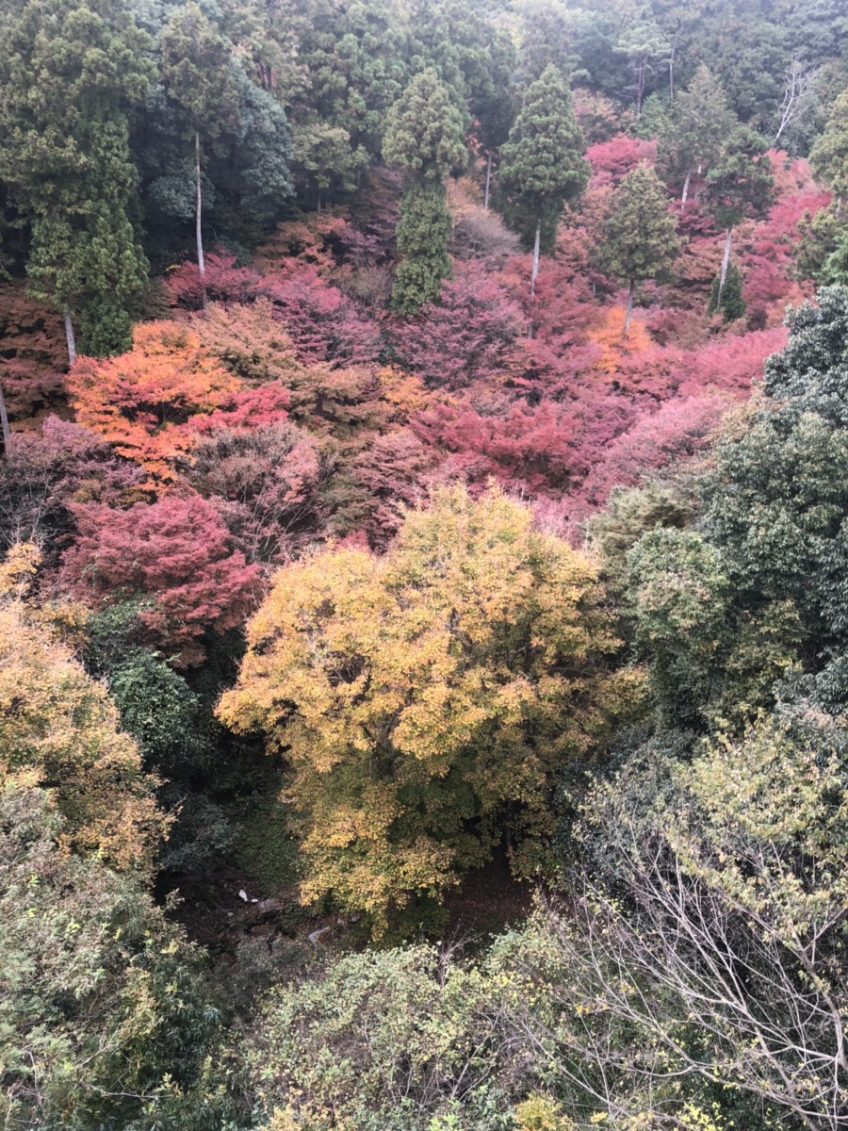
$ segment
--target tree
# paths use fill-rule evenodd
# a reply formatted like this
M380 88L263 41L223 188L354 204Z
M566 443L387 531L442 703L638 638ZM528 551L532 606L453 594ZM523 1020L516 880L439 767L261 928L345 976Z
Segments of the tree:
M599 1057L598 1076L650 1081L663 1064L668 1075L691 1075L724 1090L737 1089L776 1114L778 1125L817 1131L839 1131L848 1121L848 1071L843 1048L845 993L843 937L846 913L844 874L846 792L844 735L835 719L802 709L765 719L737 741L714 741L688 765L652 749L612 782L599 787L587 808L587 864L566 915L555 928L562 945L560 963L572 973L559 1005L572 1016L588 1008L591 1017L573 1054ZM562 1042L559 1055L569 1063L568 1043Z
M653 63L667 63L671 54L671 43L658 25L650 20L644 20L632 24L622 32L615 47L615 52L625 57L634 69L634 89L637 121L641 116L643 101L649 74L653 71Z
M484 862L508 827L514 870L526 876L545 861L545 843L552 829L549 792L556 768L589 753L614 716L628 709L638 680L608 673L605 660L617 647L600 613L592 569L564 543L533 531L531 514L495 493L474 504L462 489L437 493L430 511L412 511L388 555L381 559L359 550L335 550L283 570L249 629L249 647L237 687L223 696L218 715L237 732L263 732L269 752L285 759L288 795L297 811L307 873L300 896L309 905L331 895L345 909L368 914L375 934L385 932L390 912L441 897L470 866Z
M681 184L681 203L687 203L692 173L705 174L718 158L733 123L733 116L722 87L706 66L700 65L688 87L675 98L669 126L661 138L658 161L666 177L674 184Z
M2 639L0 659L0 778L5 780L26 774L29 783L49 790L64 821L64 846L79 853L100 857L112 868L148 874L168 822L155 803L156 779L144 773L136 743L119 730L118 715L103 686L90 678L68 649L50 631L34 622L5 579L0 578L4 594L0 608ZM13 548L4 570L7 576L16 569L28 576L32 558Z
M236 73L231 63L232 49L226 38L196 2L175 9L160 35L161 76L167 98L184 118L194 143L195 211L195 231L198 269L202 281L206 271L203 236L202 138L213 142L228 128L233 129L238 119L240 101Z
M190 449L198 437L191 417L231 406L243 386L216 358L202 348L198 334L181 322L152 322L139 325L135 330L133 349L122 356L98 362L92 359L81 359L66 383L79 422L113 444L119 455L138 461L156 481L174 478L174 459Z
M218 1034L218 1015L205 996L202 957L153 899L140 877L114 869L101 855L68 852L74 833L50 789L37 787L23 772L0 780L0 945L3 955L0 1003L0 1060L3 1064L0 1110L8 1126L33 1129L51 1127L88 1131L104 1127L176 1126L191 1131L222 1125L226 1103L204 1065ZM83 720L79 745L92 737ZM108 761L118 735L101 752ZM49 714L40 717L38 728L50 727Z
M0 59L0 79L5 93L0 115L0 176L32 229L27 269L31 292L63 313L70 363L76 361L77 349L74 318L80 319L81 343L86 352L97 355L119 352L128 344L131 308L147 282L147 264L136 233L136 172L129 150L130 115L142 102L152 74L149 37L137 27L130 8L121 0L28 0L0 17L6 47Z
M78 538L63 559L62 576L65 586L98 609L127 600L138 601L138 619L144 634L179 666L192 666L202 662L206 654L203 642L208 633L223 634L241 625L253 606L261 586L258 567L247 562L242 552L232 550L232 537L211 503L198 497L181 498L172 494L153 504L140 503L125 511L92 504L77 507Z
M439 301L444 281L451 275L451 261L447 248L452 226L451 216L446 207L443 189L439 186L423 184L414 186L404 195L401 214L396 232L397 247L402 257L396 272L392 296L392 308L397 314L409 316L418 314L425 306Z
M767 154L767 144L761 136L745 126L737 126L730 135L719 159L707 174L705 195L707 206L719 227L725 230L726 234L716 305L720 305L730 263L733 230L745 217L764 217L774 200L774 175Z
M848 189L848 127L845 122L848 118L848 88L835 101L824 129L817 139L810 153L810 161L815 174L832 189L836 198L837 208L841 212Z
M449 90L431 67L417 75L389 111L383 143L383 154L386 161L403 169L412 176L412 182L403 199L397 233L398 248L403 256L396 278L392 301L394 309L403 314L414 313L427 302L438 299L442 281L451 273L447 249L451 221L445 205L444 178L467 161L462 116Z
M495 280L476 270L466 269L457 273L457 277L443 285L440 302L429 304L421 309L418 318L401 325L395 335L396 346L406 370L420 374L433 387L445 386L457 390L466 388L476 381L491 383L501 382L517 372L520 366L517 344L526 334L526 321L519 306Z
M627 337L631 320L635 283L656 278L665 271L679 254L680 244L676 234L674 218L670 214L663 186L656 174L646 163L642 163L625 178L611 196L604 221L599 259L605 272L627 283L628 290L627 309L622 336Z
M569 89L560 72L550 64L526 92L523 103L501 153L500 183L510 202L510 208L525 237L533 232L533 260L531 274L531 297L535 294L543 229L546 245L553 242L560 213L565 202L576 199L583 191L588 181L589 168L581 154L584 148L583 136L573 114Z
M737 265L731 261L727 274L724 287L721 288L719 277L715 280L712 287L708 311L711 315L720 311L725 321L731 322L743 317L746 312L746 305L744 297L742 275Z
M822 289L818 307L805 306L792 314L789 346L766 363L766 393L770 399L752 418L748 427L728 434L714 449L715 470L700 481L698 507L701 515L697 531L655 530L644 536L630 552L631 588L629 601L640 648L651 665L660 712L666 721L702 728L723 720L736 726L779 701L806 697L835 712L848 700L846 670L845 563L848 558L848 496L844 486L848 472L848 422L844 352L848 334L848 294L842 287Z
M501 1087L488 1085L497 1063L495 1046L467 1039L483 1021L492 988L477 970L462 966L455 956L421 944L406 948L371 950L330 963L320 978L296 987L277 987L269 997L249 1041L246 1059L249 1078L260 1109L271 1122L261 1124L269 1131L286 1125L273 1122L273 1112L286 1112L293 1120L311 1122L330 1109L350 1128L363 1129L374 1125L418 1131L455 1126L459 1100L472 1121L476 1100L482 1120L471 1125L492 1127L483 1114L488 1107L502 1111L508 1106Z
M214 505L232 535L235 544L251 562L285 562L321 531L326 516L318 494L326 472L315 443L308 435L288 423L262 427L214 429L193 451L187 475L194 488Z

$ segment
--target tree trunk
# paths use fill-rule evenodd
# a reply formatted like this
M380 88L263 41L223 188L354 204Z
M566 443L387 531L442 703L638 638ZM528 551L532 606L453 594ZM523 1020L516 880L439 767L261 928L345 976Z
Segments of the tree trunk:
M732 242L733 228L729 227L726 234L718 291L716 302L716 309L720 306L722 296L726 280L730 262Z
M540 264L541 219L538 219L536 227L534 244L532 256L531 281L530 284L530 296L532 300L535 296L536 281L538 277Z
M683 186L681 198L681 204L686 204L688 197L692 173L691 169L687 169L687 171Z
M488 210L489 206L491 181L492 165L493 156L491 150L488 151L485 183L484 194L484 208Z
M205 281L206 271L202 232L202 184L201 151L199 131L196 131L195 138L196 162L196 235L198 269L202 288L202 304L205 310L207 306L207 299Z
M66 305L63 314L66 337L69 364L72 368L77 359L77 351L72 316L70 308Z
M628 291L625 322L623 330L622 339L627 339L632 319L633 307L634 280L630 280L628 284Z
M2 434L3 450L3 455L8 456L11 437L8 416L2 386L0 386L0 434Z

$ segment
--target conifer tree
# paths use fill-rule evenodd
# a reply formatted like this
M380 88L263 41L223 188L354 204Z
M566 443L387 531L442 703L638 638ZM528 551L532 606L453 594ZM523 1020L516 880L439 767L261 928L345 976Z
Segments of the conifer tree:
M768 144L759 134L747 127L739 125L733 130L716 164L707 175L706 194L708 205L716 222L726 233L716 306L720 305L730 263L733 229L745 218L764 217L773 202L775 189L773 172L766 153Z
M445 205L444 178L465 163L467 155L463 137L463 118L448 89L432 67L415 77L389 113L383 144L383 155L388 163L404 169L412 178L402 203L397 233L398 247L404 257L397 272L392 302L395 310L405 314L415 313L426 303L438 299L443 281L451 272L447 248L451 224Z
M643 162L624 178L612 196L604 223L603 244L599 257L600 263L606 273L625 282L628 288L627 312L624 327L624 337L628 333L632 314L633 294L636 283L659 277L679 254L680 246L673 217L670 213L663 185L652 168Z
M202 222L203 200L202 174L203 170L203 142L213 142L237 118L239 101L235 75L230 63L231 46L223 35L195 2L176 9L163 30L160 39L162 81L169 100L184 117L193 142L195 170L195 220L198 269L202 281L206 273Z
M680 93L674 103L671 121L660 142L659 163L669 181L674 185L681 185L681 203L687 202L692 173L705 173L720 155L722 146L732 127L733 115L721 86L706 66L701 64L688 88Z
M569 89L561 73L550 64L538 79L529 87L501 155L500 184L507 196L513 220L527 238L532 231L533 257L531 276L531 297L535 292L543 234L548 245L553 242L560 213L565 202L577 198L583 191L588 181L589 166L582 156L584 138L573 113Z
M32 293L55 307L64 314L69 358L73 365L77 351L74 318L79 317L85 351L97 354L120 352L129 343L130 306L146 282L147 266L132 220L135 211L136 173L129 149L129 115L144 97L152 72L149 37L138 28L124 0L27 0L3 17L1 28L5 48L0 59L0 84L4 91L0 113L0 177L32 231L27 272Z
M396 272L392 303L395 311L404 316L416 315L424 305L439 300L443 281L450 275L451 265L447 247L451 231L451 218L446 206L444 192L440 185L425 184L413 184L405 196L396 234L397 247L403 257Z

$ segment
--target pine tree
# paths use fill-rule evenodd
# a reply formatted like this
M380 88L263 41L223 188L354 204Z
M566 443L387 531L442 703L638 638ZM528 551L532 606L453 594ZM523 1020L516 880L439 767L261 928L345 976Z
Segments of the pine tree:
M143 99L152 74L149 37L137 27L124 0L25 0L13 14L8 10L1 27L5 48L0 59L0 84L4 92L0 113L0 175L21 214L30 222L32 236L27 270L32 293L64 313L70 362L76 359L75 315L80 319L82 344L87 352L103 354L122 351L129 341L131 306L146 282L147 266L132 220L136 212L136 172L129 150L129 116Z
M709 171L706 181L706 197L709 208L717 224L726 231L717 302L719 306L730 263L733 229L745 218L764 217L773 202L775 189L772 168L767 156L767 143L759 134L747 127L739 125L733 130L715 166Z
M681 187L681 202L686 204L692 173L705 173L719 157L724 142L733 125L733 115L721 86L706 66L702 65L698 69L691 83L675 100L671 120L661 139L658 158L660 166L671 184Z
M527 238L532 231L533 247L533 262L531 274L531 297L535 292L543 233L548 244L553 242L560 213L565 202L577 198L588 183L589 166L582 156L584 139L573 113L569 88L558 70L550 64L538 79L527 90L523 104L501 153L500 184L507 196L512 219Z
M411 174L411 183L403 199L397 233L397 246L403 257L396 275L392 304L398 313L415 314L425 303L438 299L442 281L450 275L450 261L447 249L450 232L450 218L445 205L444 178L466 163L467 153L463 138L463 119L448 90L434 69L428 69L417 76L389 112L383 146L384 159Z
M636 283L659 277L679 254L680 246L673 217L670 213L663 185L652 168L643 162L624 178L611 197L603 231L603 244L599 257L600 264L606 273L627 283L628 289L627 312L624 327L624 337L628 333L632 314L633 294Z

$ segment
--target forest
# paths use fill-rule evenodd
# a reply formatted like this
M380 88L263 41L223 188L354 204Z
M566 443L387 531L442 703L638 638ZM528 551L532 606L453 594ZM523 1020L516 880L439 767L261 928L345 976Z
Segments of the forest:
M848 1131L848 3L844 0L0 0L0 1126L21 1131Z

